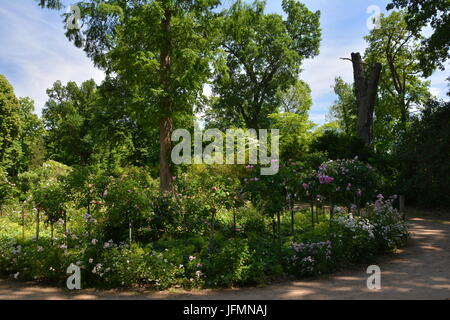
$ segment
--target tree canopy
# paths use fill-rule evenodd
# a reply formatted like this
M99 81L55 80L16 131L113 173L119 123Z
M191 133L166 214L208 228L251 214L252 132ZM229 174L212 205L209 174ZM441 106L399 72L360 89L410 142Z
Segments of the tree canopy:
M21 107L19 101L15 95L13 88L7 79L2 75L0 75L0 166L7 169L12 167L20 153L20 144L17 139L21 135L23 126L21 116Z
M422 73L429 76L438 67L444 70L444 62L448 60L450 53L449 49L450 45L450 2L447 0L393 0L387 7L388 11L394 8L402 9L406 9L406 22L409 31L417 35L428 25L433 29L433 33L422 40L422 47L420 51L420 61L422 68Z
M297 80L301 65L304 59L311 58L319 54L319 47L321 39L321 31L319 25L320 12L312 12L303 4L294 0L283 0L282 5L283 9L286 14L286 20L279 14L264 14L265 2L257 0L250 5L238 0L228 9L223 12L223 21L221 27L223 34L221 44L222 51L221 56L225 63L225 67L216 74L213 83L213 93L219 97L211 107L218 116L238 125L244 125L249 128L263 128L267 123L267 116L277 110L281 102L277 92L288 90Z

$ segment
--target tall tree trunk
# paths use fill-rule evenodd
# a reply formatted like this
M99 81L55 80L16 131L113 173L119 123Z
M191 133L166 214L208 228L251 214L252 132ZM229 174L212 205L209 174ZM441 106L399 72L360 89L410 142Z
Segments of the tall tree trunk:
M64 237L65 239L64 243L67 247L68 242L67 221L67 214L68 213L64 212L64 227L63 225L64 231Z
M281 234L281 221L280 212L277 212L277 226L278 236L282 235Z
M371 144L374 109L382 67L382 66L379 62L373 66L369 76L366 75L364 71L363 62L360 53L351 53L351 60L353 65L355 89L355 93L358 107L358 121L357 132L358 136L362 138L367 145Z
M233 233L235 237L236 235L236 208L233 208Z
M401 116L401 124L403 129L407 128L406 127L406 123L408 119L408 109L409 109L405 101L405 92L403 91L398 95L400 96L400 100Z
M169 163L171 148L172 121L170 117L165 117L160 120L160 188L162 192L172 192L172 181Z
M293 205L291 208L291 233L293 237L295 233L295 215Z
M51 233L51 243L53 246L54 236L54 226L53 222L50 223Z
M36 221L36 241L40 240L39 239L39 235L40 231L39 227L40 223L40 212L41 211L37 210Z
M22 205L21 213L22 223L22 237L24 241L25 239L25 214L23 204Z
M162 39L160 55L160 83L164 93L163 94L160 99L160 111L161 115L160 122L160 188L161 192L172 192L172 179L169 164L169 160L171 149L171 136L173 128L171 114L172 116L172 99L170 95L171 89L170 83L171 61L170 51L171 47L170 34L170 27L172 14L170 10L166 8L164 16L161 22Z

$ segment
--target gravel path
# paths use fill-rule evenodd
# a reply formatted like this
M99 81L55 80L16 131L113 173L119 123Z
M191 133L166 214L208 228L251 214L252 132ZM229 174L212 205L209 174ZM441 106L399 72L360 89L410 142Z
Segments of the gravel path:
M380 267L382 273L381 282L382 288L378 291L371 291L366 288L367 275L364 266L353 270L338 273L315 280L307 281L294 281L254 288L214 290L156 292L131 290L127 291L110 291L82 290L74 292L59 288L39 286L29 283L17 282L10 280L0 280L0 299L192 299L257 300L288 299L437 299L441 300L450 299L450 219L440 220L435 220L423 216L409 219L412 236L407 247L392 255L381 257L377 263Z

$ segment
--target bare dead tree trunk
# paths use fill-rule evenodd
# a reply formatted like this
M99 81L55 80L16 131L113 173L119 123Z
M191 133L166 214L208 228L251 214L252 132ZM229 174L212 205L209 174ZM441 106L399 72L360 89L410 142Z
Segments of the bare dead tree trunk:
M380 63L374 65L369 75L366 75L364 70L363 63L360 53L351 53L351 60L353 65L356 101L358 106L358 115L357 134L364 140L367 145L371 144L374 109L382 67Z
M172 100L170 96L170 83L171 61L170 50L171 46L170 37L170 27L172 14L170 10L166 8L164 16L161 22L162 39L160 55L160 83L164 92L160 99L160 111L162 115L160 119L160 188L161 192L171 192L172 190L171 174L169 164L169 158L171 150L171 136L173 128L171 115L172 111Z

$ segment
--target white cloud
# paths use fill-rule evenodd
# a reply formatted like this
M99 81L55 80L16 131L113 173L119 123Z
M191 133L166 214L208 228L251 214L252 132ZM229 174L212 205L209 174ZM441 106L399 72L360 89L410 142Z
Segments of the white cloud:
M60 80L64 83L71 81L81 82L92 78L99 83L104 79L104 73L100 70L96 69L82 50L75 47L65 37L62 23L58 12L52 12L57 18L53 24L43 18L51 13L45 13L31 1L26 4L22 2L7 5L0 8L1 24L9 27L0 32L0 46L2 50L0 54L1 66L13 66L13 69L6 68L5 75L12 84L18 97L28 96L35 101L36 113L40 114L47 99L46 89L51 87L55 81Z
M310 112L310 119L319 124L325 123L325 116L328 112L328 109L332 104L334 100L333 96L334 94L333 90L334 80L338 76L342 77L344 81L353 83L353 70L351 62L339 58L350 58L352 52L359 52L363 54L366 47L365 41L361 39L352 43L340 43L335 41L323 44L320 55L313 59L305 62L303 66L304 71L299 76L310 85L312 92L313 106Z
M359 52L363 54L366 46L364 40L361 40L354 43L342 45L338 43L326 44L322 46L320 55L313 59L305 62L303 68L304 70L301 74L301 78L307 82L311 86L313 98L317 99L325 94L329 94L333 92L334 79L338 76L342 77L346 82L353 82L353 71L351 62L339 58L350 58L351 52Z
M450 77L449 73L450 67L450 61L444 64L446 70L443 71L439 70L435 71L429 79L426 79L431 81L432 86L430 90L430 92L438 98L446 100L448 100L447 92L449 91L449 83L446 79Z
M326 121L326 114L313 114L309 115L309 120L315 123L320 125L325 123Z
M14 87L17 96L28 96L35 100L37 113L40 114L47 98L46 89L51 87L56 80L81 82L93 78L98 83L104 79L104 73L93 67L92 63L81 49L76 48L66 39L59 12L40 9L35 2L30 0L10 1L3 0L0 9L0 73L5 74ZM329 106L334 102L333 87L335 77L340 76L347 82L353 82L352 67L351 62L339 59L343 57L350 57L350 52L359 52L363 54L366 44L362 37L357 39L343 32L341 37L335 38L331 32L346 27L354 20L351 10L341 10L343 2L339 4L329 0L315 0L310 2L319 7L326 7L322 21L325 31L329 36L324 37L321 48L321 54L314 59L305 61L301 78L311 85L314 104L311 113L311 119L316 122L323 123ZM433 93L442 98L446 98L448 67L446 72L436 72L430 79L432 83ZM360 25L365 28L366 13L363 9L360 13L361 17ZM211 95L210 86L205 86L204 94Z
M429 88L431 89L429 90L432 95L436 97L439 97L441 92L442 91L438 88L432 87L433 88Z

